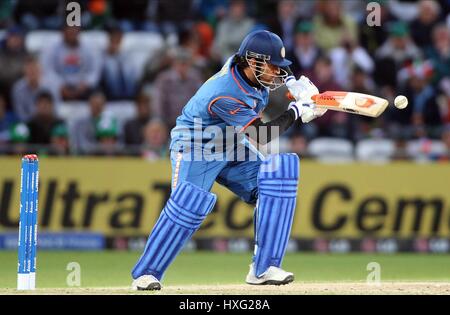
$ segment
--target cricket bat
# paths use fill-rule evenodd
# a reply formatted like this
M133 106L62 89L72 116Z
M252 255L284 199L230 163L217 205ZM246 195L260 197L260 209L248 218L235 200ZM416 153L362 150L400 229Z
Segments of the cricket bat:
M337 91L325 91L325 92L312 96L312 100L315 102L316 106L332 110L345 112L372 117L378 117L383 113L389 104L388 100L382 98L367 94L353 92ZM288 92L288 98L293 99L295 98Z

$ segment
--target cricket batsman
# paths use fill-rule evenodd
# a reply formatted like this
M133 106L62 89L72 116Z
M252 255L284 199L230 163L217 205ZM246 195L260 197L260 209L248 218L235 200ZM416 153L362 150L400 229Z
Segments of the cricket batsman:
M299 157L295 154L271 154L264 156L258 152L253 159L250 153L255 151L255 144L265 144L282 134L299 118L306 123L324 114L326 110L316 108L312 102L311 96L319 93L318 89L304 76L297 80L290 74L289 66L291 62L285 58L285 49L279 36L269 31L256 31L247 35L236 54L230 57L221 70L204 83L183 109L171 134L172 192L149 237L144 250L132 271L132 288L136 290L161 290L161 280L167 268L213 208L217 197L210 191L215 181L229 189L247 203L255 205L254 220L255 242L254 254L246 282L253 285L282 285L294 281L294 274L281 269L290 233L295 210L299 175ZM287 85L291 93L296 99L281 116L266 123L261 120L261 113L268 104L269 92L283 85ZM242 139L234 143L229 139ZM212 150L211 143L216 144Z

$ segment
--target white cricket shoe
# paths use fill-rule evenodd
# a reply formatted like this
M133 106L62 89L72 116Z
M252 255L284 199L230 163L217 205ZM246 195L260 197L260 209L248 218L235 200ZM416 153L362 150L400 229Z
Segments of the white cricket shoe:
M290 272L287 272L280 268L274 266L270 266L260 277L256 277L253 262L250 266L250 270L246 278L246 283L253 285L284 285L289 283L294 280L294 274Z
M135 290L160 290L161 288L161 284L158 279L151 275L143 275L136 279L132 282L132 289Z

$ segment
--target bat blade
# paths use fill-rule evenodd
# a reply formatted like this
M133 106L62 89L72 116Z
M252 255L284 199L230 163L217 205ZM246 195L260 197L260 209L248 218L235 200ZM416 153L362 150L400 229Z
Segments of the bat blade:
M326 108L332 110L347 112L372 117L377 117L383 113L387 107L389 103L386 99L367 94L353 92L337 91L327 91L323 93L315 95L312 98L318 107Z
M312 96L312 99L315 103L317 107L327 108L327 109L361 115L372 117L379 117L385 110L389 103L386 99L371 95L362 93L339 91L325 91L325 92ZM288 92L288 98L294 99L292 95Z

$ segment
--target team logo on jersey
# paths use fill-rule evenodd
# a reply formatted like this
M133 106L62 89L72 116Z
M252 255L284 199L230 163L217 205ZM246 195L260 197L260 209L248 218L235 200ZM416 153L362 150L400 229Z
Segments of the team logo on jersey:
M285 47L283 47L282 46L281 51L280 53L282 58L285 58Z
M240 111L241 108L239 107L234 110L230 110L229 112L231 115L235 115L238 111Z

